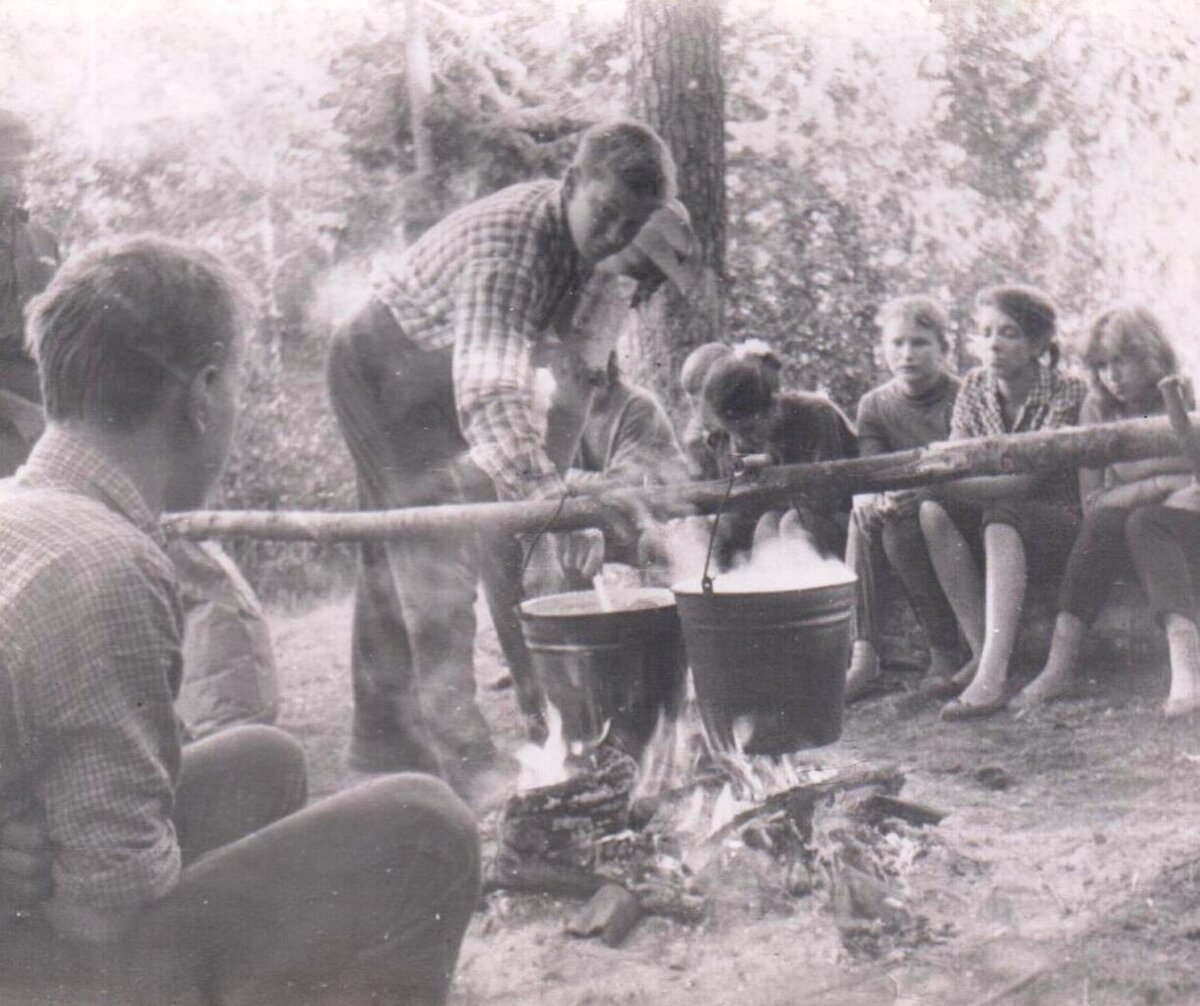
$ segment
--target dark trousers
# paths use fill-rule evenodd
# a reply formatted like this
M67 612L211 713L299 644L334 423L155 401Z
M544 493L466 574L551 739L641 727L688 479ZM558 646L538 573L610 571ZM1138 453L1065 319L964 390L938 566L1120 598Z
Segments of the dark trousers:
M1200 619L1198 608L1197 584L1200 579L1200 514L1161 505L1140 507L1132 513L1126 525L1129 550L1152 609L1160 619L1169 614L1180 615L1194 622Z
M956 619L933 568L917 513L884 523L879 533L884 554L899 578L915 614L925 632L929 648L956 653L960 646L959 631Z
M487 725L476 704L473 660L476 586L480 573L479 543L473 531L449 531L362 544L352 635L354 713L350 766L367 771L425 771L440 775L457 788L495 757ZM454 409L450 349L430 352L412 344L383 305L374 301L335 334L327 371L331 401L356 466L359 506L366 510L457 502L480 494L467 488L462 459L466 450Z
M0 1002L60 1006L168 1006L172 1004L406 1004L444 1004L463 935L479 891L478 834L471 814L443 783L427 776L394 775L369 782L303 809L306 771L299 746L275 727L234 727L185 748L175 816L185 867L178 887L143 912L126 938L114 945L83 947L57 940L35 915L0 928Z
M1088 512L1084 517L1067 562L1059 592L1058 609L1076 616L1086 625L1090 625L1098 615L1113 585L1117 580L1134 575L1134 566L1127 543L1126 530L1129 520L1138 511L1121 508L1099 508Z

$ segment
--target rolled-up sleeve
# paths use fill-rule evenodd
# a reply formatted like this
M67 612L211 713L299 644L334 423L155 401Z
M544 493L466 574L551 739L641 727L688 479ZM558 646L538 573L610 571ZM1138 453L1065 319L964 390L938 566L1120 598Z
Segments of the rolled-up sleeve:
M533 346L539 334L530 320L539 293L537 277L519 263L498 255L472 260L459 280L455 308L454 384L460 424L473 461L491 478L501 499L549 496L565 491L564 482L545 451L534 399Z
M63 627L71 642L61 653L74 665L43 683L41 751L44 769L38 776L38 800L45 809L49 833L56 850L53 871L57 895L99 909L131 908L163 897L177 882L181 868L179 847L172 821L174 787L181 760L173 702L180 666L181 620L168 562L147 552L142 561L104 562L87 570L88 584L76 584L70 595L90 597L70 614L75 624Z

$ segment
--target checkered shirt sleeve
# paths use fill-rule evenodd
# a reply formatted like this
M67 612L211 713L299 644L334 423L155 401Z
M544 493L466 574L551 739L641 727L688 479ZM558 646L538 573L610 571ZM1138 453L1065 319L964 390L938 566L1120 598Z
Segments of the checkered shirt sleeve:
M543 447L544 417L539 416L535 407L533 352L535 342L541 335L534 323L531 309L542 293L534 262L508 257L480 257L469 262L459 282L455 308L454 386L461 428L470 448L471 459L492 479L500 499L560 495L566 487Z
M542 421L533 403L534 348L552 331L559 313L575 303L582 265L569 236L559 182L547 180L509 187L460 209L439 223L393 260L376 259L372 280L375 295L388 306L407 338L429 350L453 345L454 390L460 426L474 462L491 478L501 499L556 495L566 488L543 448Z
M149 555L130 561L96 553L72 573L75 581L63 594L87 593L87 601L45 610L43 632L56 635L66 644L55 648L59 666L45 666L31 694L37 708L44 765L35 790L57 852L53 868L57 896L100 908L113 909L133 906L160 898L176 884L180 870L180 852L172 820L174 783L180 757L171 683L179 677L181 620L170 571Z

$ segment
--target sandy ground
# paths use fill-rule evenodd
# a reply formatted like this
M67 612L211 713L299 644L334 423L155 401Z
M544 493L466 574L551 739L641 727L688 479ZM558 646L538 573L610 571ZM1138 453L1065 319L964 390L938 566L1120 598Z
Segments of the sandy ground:
M1166 684L1162 668L1151 667L1089 679L1079 697L1020 720L1008 714L981 723L943 724L934 707L895 691L851 709L840 743L805 756L822 765L850 759L897 763L908 775L904 795L948 812L944 821L930 832L929 852L904 874L901 896L907 905L950 933L946 941L881 960L852 959L843 948L824 892L781 903L743 885L720 893L705 924L692 930L660 919L645 919L618 950L571 938L562 929L572 905L541 897L493 895L473 921L463 951L452 1001L455 1005L539 1003L563 1006L642 1003L706 1006L720 1004L1071 1004L1200 1004L1200 806L1200 723L1166 724L1157 713ZM282 725L296 733L308 751L316 796L342 784L341 754L349 724L349 601L343 597L302 612L272 615L283 691ZM512 692L492 687L503 672L487 626L481 633L478 667L482 702L500 743L511 751L520 741ZM897 686L913 683L911 675L896 675Z

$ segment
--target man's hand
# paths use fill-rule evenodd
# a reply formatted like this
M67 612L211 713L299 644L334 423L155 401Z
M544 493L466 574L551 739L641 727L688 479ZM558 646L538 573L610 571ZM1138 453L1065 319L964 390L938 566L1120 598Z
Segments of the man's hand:
M51 872L53 857L50 840L44 819L40 813L29 812L6 818L0 826L0 903L21 907L34 905L49 898L54 893Z

